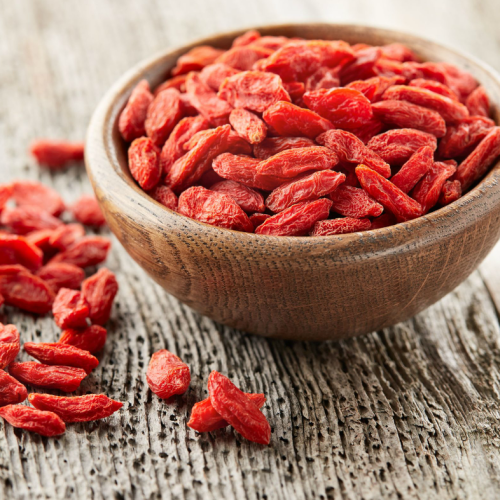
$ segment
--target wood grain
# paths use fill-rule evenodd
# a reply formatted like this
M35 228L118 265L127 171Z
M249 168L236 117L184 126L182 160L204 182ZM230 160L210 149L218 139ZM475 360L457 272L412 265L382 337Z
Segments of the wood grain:
M48 440L16 431L0 423L0 499L158 499L409 499L497 499L500 491L499 369L500 335L497 312L479 272L474 274L456 290L413 319L392 328L352 340L315 344L265 340L223 327L193 312L154 284L116 243L108 267L117 272L121 289L99 368L81 390L104 393L125 402L125 409L105 422L73 425L62 439ZM263 23L313 20L366 23L407 29L466 50L500 68L500 15L494 0L478 2L462 0L399 2L294 0L242 2L226 1L210 2L66 0L0 0L0 96L6 105L0 106L0 169L2 180L18 177L39 178L60 190L69 202L91 188L81 166L55 176L41 171L26 157L27 144L35 136L83 138L90 115L104 92L128 67L157 51L183 44L199 36ZM271 447L263 448L246 443L229 430L199 437L185 426L192 404L204 396L209 370L216 368L229 375L246 391L264 391L270 399L264 410L274 426ZM169 348L191 364L194 382L186 397L169 406L153 397L145 386L145 369L151 352L163 347ZM18 324L24 341L54 341L58 334L50 318L35 319L6 308L0 320ZM487 260L480 273L495 280Z

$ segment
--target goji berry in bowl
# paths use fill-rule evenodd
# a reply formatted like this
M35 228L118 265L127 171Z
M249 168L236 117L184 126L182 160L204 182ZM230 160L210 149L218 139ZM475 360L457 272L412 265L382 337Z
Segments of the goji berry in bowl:
M211 65L204 76L206 82L245 79L229 65L250 64L248 60L262 55L225 52L244 31L218 35L159 55L133 68L112 87L95 111L88 132L85 156L88 172L107 223L131 256L168 292L201 313L227 325L264 336L300 340L340 339L373 331L406 320L443 297L471 274L500 237L500 164L491 159L488 173L460 197L460 181L449 181L439 194L442 207L413 219L428 202L429 185L414 185L404 171L391 177L391 189L414 190L402 213L397 206L379 215L392 201L372 200L365 191L354 189L355 181L320 166L331 161L330 149L340 142L352 140L341 128L372 136L371 151L379 152L391 142L404 146L408 138L402 128L412 124L408 117L416 117L414 106L423 90L449 96L449 90L432 72L432 64L425 66L430 74L414 79L411 88L390 87L391 97L374 105L376 115L386 122L398 119L383 135L367 126L362 132L356 119L366 112L364 99L354 99L350 114L325 113L319 119L312 111L333 94L317 91L304 98L306 108L291 121L286 98L276 103L253 100L252 93L246 93L246 112L235 102L242 97L224 83L227 103L234 102L237 111L217 101L205 116L192 119L178 134L189 137L184 149L194 149L203 142L206 160L210 162L219 137L234 134L232 146L243 155L252 142L255 158L240 156L238 161L218 152L216 168L221 172L235 168L241 175L276 152L292 147L313 149L307 160L320 167L301 174L297 190L275 177L262 180L263 191L275 189L265 202L275 213L283 210L289 197L314 182L334 192L311 202L319 221L307 237L272 236L276 218L262 212L263 199L259 192L211 173L210 190L200 185L189 188L196 195L184 202L183 214L196 215L196 203L210 203L214 196L238 201L220 206L224 216L214 210L206 220L221 225L230 214L232 229L210 225L177 213L177 196L158 182L162 172L148 167L148 158L158 154L158 146L164 143L180 116L179 106L188 113L189 101L180 104L184 70L200 70L206 60L210 63L217 57L227 65ZM284 37L344 41L362 50L364 44L399 51L397 56L405 60L404 44L422 61L450 63L472 75L482 87L469 104L478 114L484 111L484 91L490 99L490 117L499 124L500 78L491 68L469 56L409 34L361 26L326 24L298 24L255 28L266 38L260 51L268 53ZM418 123L428 131L414 134L413 140L420 148L407 169L420 175L420 164L433 155L430 133L442 137L450 120L462 119L463 107L458 105L442 109L433 101L439 112L427 113ZM310 120L312 138L333 120L337 123L319 145L308 138L276 140L271 149L261 142L266 132L259 114L276 135L295 135L301 120ZM361 185L387 178L386 165L378 154L366 155L355 173ZM162 168L167 168L177 194L200 181L172 167L169 158L182 154L173 140ZM369 51L344 72L344 81L359 79L378 51ZM401 166L408 158L403 146L386 152L389 164ZM134 101L146 122L122 112L135 88ZM454 162L443 163L436 175L441 181L456 172ZM301 84L287 83L287 95L300 98ZM464 84L459 72L450 75L457 93ZM154 99L143 88L157 87L171 77ZM334 85L335 74L319 74L324 85ZM446 158L453 158L457 144L447 143ZM362 81L350 86L357 91L371 92ZM296 65L293 77L304 78L304 66ZM381 71L394 71L387 57L381 64ZM178 57L201 45L196 57ZM290 64L277 69L286 82ZM254 234L251 227L263 224L268 230ZM281 93L272 74L267 85ZM331 209L344 218L326 219ZM254 215L241 218L241 206ZM301 173L300 166L292 166L293 176ZM301 218L311 216L298 205ZM217 127L206 130L207 118ZM128 157L138 158L129 168ZM193 86L199 74L190 76ZM359 206L367 213L360 218Z

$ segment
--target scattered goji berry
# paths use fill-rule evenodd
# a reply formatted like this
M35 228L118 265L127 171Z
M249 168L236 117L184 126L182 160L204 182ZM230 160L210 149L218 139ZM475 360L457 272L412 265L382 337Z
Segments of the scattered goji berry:
M187 73L191 71L197 71L208 65L213 63L224 51L204 44L203 46L199 46L192 49L188 52L180 56L175 67L172 71L172 75L175 76Z
M490 105L488 96L483 86L479 86L466 98L466 106L471 116L482 116L487 118L489 117Z
M57 217L65 210L65 205L59 194L51 188L37 181L19 180L12 183L12 197L18 207L31 206Z
M180 395L185 393L189 386L191 378L189 367L178 357L164 348L154 353L151 358L148 368L146 377L150 389L158 396L163 399L167 399L175 395Z
M343 185L334 191L329 196L333 203L332 207L332 211L349 218L378 217L383 211L383 206L372 198L362 189L346 185Z
M141 80L132 91L127 103L120 115L118 123L119 130L124 140L131 143L133 140L145 135L145 130L144 125L146 118L148 108L153 100L153 96L150 89L149 83L145 80Z
M445 206L459 199L462 195L462 190L460 182L461 181L455 180L453 181L446 181L444 184L439 197L439 205Z
M309 234L312 236L329 236L363 231L371 229L371 223L369 219L363 218L351 218L347 217L345 218L340 218L320 221L316 222L312 230Z
M89 306L89 317L93 324L104 325L109 319L113 303L119 287L114 273L105 268L101 268L98 272L85 280L82 285L82 295Z
M8 208L4 208L1 213L0 219L0 223L8 227L15 233L20 235L24 235L33 231L48 229L54 229L63 224L61 220L51 215L50 213L33 206L22 206L24 207Z
M83 350L71 345L55 343L42 343L26 342L23 346L25 351L31 356L43 363L49 365L58 365L83 369L88 374L99 365L98 360L87 351Z
M85 277L85 273L81 268L71 264L63 263L51 263L46 265L37 271L36 275L44 281L56 295L61 288L66 288L75 290L80 288L81 284Z
M39 248L29 240L29 234L26 238L21 236L13 235L6 235L0 234L0 266L15 264L19 264L34 272L41 267L43 262L43 251Z
M64 433L66 429L65 425L61 418L54 413L47 411L43 411L23 405L15 405L11 404L0 408L0 416L14 427L33 432L48 437L58 436Z
M264 47L248 45L248 46L233 47L222 54L216 59L215 63L223 63L235 69L242 71L251 70L255 63L261 59L265 59L274 52L273 51Z
M214 91L217 92L225 79L239 73L239 70L224 63L220 62L219 63L215 63L205 67L200 73L200 79L209 87Z
M61 251L65 250L72 246L74 243L85 236L85 228L81 224L77 223L73 223L71 224L65 224L60 226L52 231L49 239L49 243L51 247Z
M76 202L71 205L70 209L73 216L79 223L86 225L98 227L103 226L106 222L103 214L95 196L87 195L82 195Z
M264 199L260 193L238 182L229 180L225 180L215 184L210 187L210 190L225 194L229 196L247 213L264 212L265 208Z
M58 343L71 345L78 348L89 352L92 354L100 351L104 347L107 337L107 333L106 329L98 325L93 325L84 329L66 329L62 331L61 336L58 341Z
M176 211L178 204L178 199L174 192L168 187L164 185L158 185L151 191L148 194L155 200L171 210Z
M111 246L111 242L105 238L97 236L87 236L80 239L64 251L56 255L49 263L63 263L72 264L81 268L83 268L97 265L105 261Z
M0 370L5 369L16 357L20 349L20 341L18 329L13 325L4 325L0 322Z
M255 114L242 108L239 108L232 110L229 116L229 122L238 135L243 138L251 144L257 144L261 142L266 138L267 132L267 125Z
M409 193L417 183L429 170L433 164L434 158L434 153L432 149L426 146L416 151L410 158L391 179L391 182L405 193Z
M262 143L254 145L253 152L256 158L263 160L275 155L285 150L297 148L304 148L314 146L317 144L311 139L304 137L272 137L270 138L266 138Z
M70 162L83 160L84 156L84 142L71 142L60 140L38 139L32 143L30 149L31 153L36 159L39 164L53 170L58 170L63 168Z
M65 288L61 288L55 298L52 309L55 322L60 328L79 328L87 326L87 320L89 317L90 310L84 295L78 291Z
M0 407L7 405L20 403L26 399L28 395L26 387L4 371L0 369Z

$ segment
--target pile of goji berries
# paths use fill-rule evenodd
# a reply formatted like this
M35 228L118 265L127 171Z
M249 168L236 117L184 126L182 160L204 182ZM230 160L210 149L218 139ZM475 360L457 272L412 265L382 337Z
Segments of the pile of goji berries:
M99 363L94 354L104 347L107 335L104 326L109 318L118 287L114 274L104 267L86 278L85 270L103 262L106 258L111 244L109 240L100 236L88 235L83 224L96 227L102 226L105 221L95 198L85 195L68 208L57 192L39 182L27 181L15 181L10 184L0 185L0 307L3 303L31 313L44 314L52 311L56 323L62 330L58 343L24 343L24 351L40 362L14 362L21 348L19 332L14 325L0 325L0 416L14 426L48 436L60 435L65 431L65 423L90 421L107 417L122 407L122 403L113 400L102 394L69 397L44 394L29 394L24 384L45 389L57 389L68 393L76 391L83 380ZM57 152L57 147L52 144L50 153L45 149L44 161L53 167L55 161L60 168L65 162L75 159L75 154L69 155L67 150ZM76 222L65 223L60 218L67 210ZM19 404L28 398L34 408Z
M128 144L129 169L135 181L158 202L188 217L220 227L266 235L322 236L381 228L418 217L458 199L484 175L500 153L500 129L489 117L489 101L485 91L470 74L448 63L420 62L410 49L397 43L380 47L336 41L292 39L280 36L262 36L255 30L236 38L228 51L200 45L179 58L170 78L152 92L145 79L135 87L119 119L119 130Z

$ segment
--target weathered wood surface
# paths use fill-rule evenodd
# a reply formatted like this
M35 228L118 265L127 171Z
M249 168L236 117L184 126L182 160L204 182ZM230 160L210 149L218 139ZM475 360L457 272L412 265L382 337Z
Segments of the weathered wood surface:
M124 410L104 422L72 425L61 439L47 439L15 431L0 422L0 499L86 498L321 499L435 498L492 499L500 497L500 330L498 321L500 256L491 255L481 270L436 305L406 323L364 337L340 343L307 344L270 341L226 329L190 311L153 284L116 243L108 265L117 272L121 288L100 366L82 387L83 393L100 391L125 402ZM495 1L421 0L417 2L377 1L261 0L252 2L198 1L0 0L0 180L22 177L39 178L62 191L69 202L90 187L81 167L54 176L40 171L26 155L27 144L36 136L82 138L93 107L112 82L131 65L155 51L215 32L255 24L308 20L357 22L406 29L461 48L500 68L499 12ZM269 398L264 410L273 426L271 447L251 445L229 430L200 436L185 426L192 403L205 396L206 379L211 369L222 370L247 391L264 391ZM187 396L168 406L151 395L145 383L145 368L151 353L164 346L177 353L191 365L194 380ZM58 333L50 318L34 319L6 308L0 321L17 323L25 340L55 341Z

